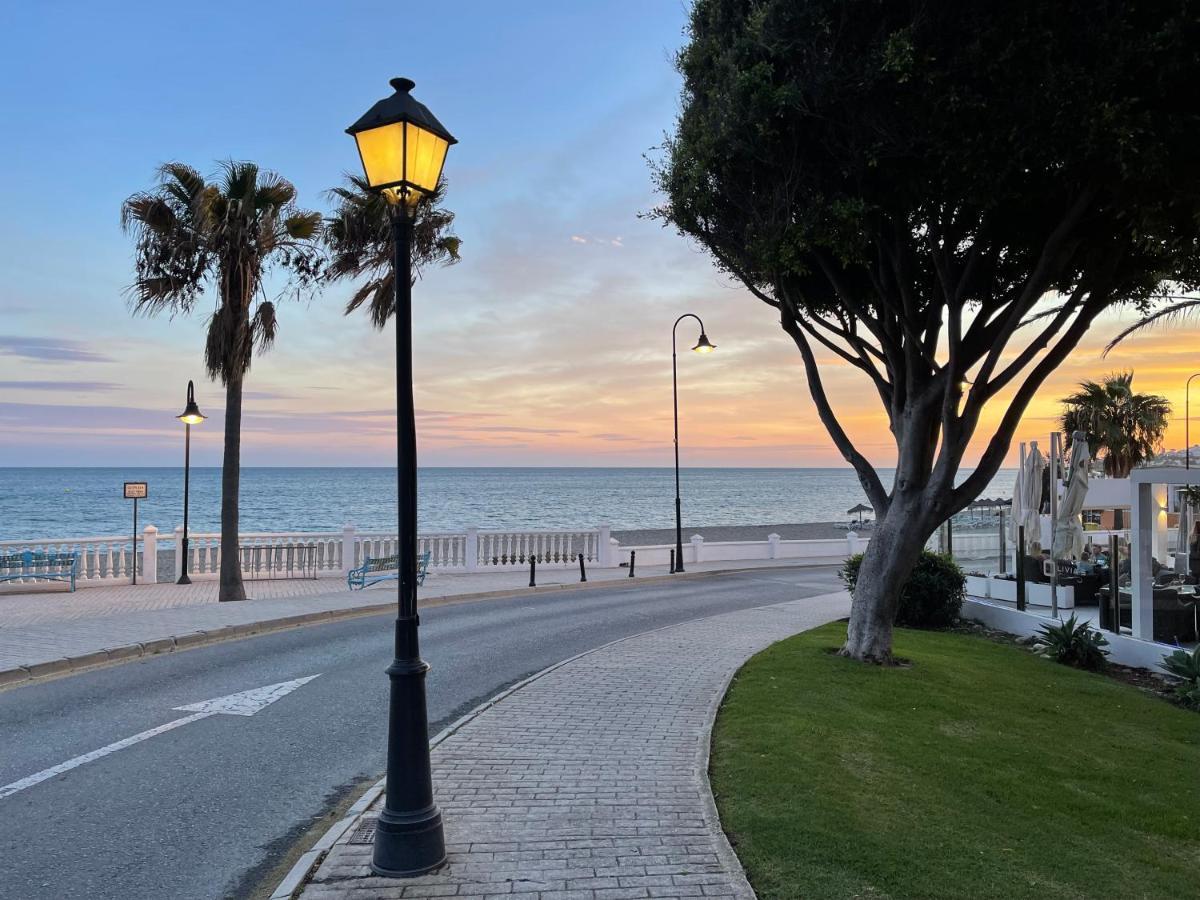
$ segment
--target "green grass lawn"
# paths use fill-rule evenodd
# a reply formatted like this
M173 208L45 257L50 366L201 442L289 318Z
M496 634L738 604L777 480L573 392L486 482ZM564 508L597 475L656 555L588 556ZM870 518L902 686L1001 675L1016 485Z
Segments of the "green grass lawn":
M1200 896L1200 716L1103 677L1083 673L973 635L897 630L894 651L914 667L885 669L854 663L826 651L841 644L845 625L838 623L781 642L752 659L735 680L718 717L713 738L712 781L723 823L760 898L1119 898Z

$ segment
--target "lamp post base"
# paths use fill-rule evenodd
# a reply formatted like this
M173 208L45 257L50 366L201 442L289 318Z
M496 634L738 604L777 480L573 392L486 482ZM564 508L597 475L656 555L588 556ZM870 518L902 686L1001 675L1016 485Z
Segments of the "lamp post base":
M376 827L371 868L377 875L388 877L412 877L433 871L446 861L442 816L433 796L428 733L425 679L429 665L420 658L418 646L418 618L414 615L397 617L396 625L396 655L387 671L390 681L387 780L384 806Z
M432 806L411 815L403 815L384 810L376 826L371 870L377 875L395 878L415 877L431 872L445 863L446 857L442 818L438 807Z
M188 585L192 583L191 580L186 573L183 573L175 584L180 585Z

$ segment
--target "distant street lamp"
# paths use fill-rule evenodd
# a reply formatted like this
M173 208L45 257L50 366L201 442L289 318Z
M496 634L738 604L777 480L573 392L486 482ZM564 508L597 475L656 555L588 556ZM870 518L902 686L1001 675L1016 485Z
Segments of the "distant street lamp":
M200 412L195 400L193 382L189 379L185 409L177 418L185 424L185 457L183 519L183 531L180 550L182 557L181 574L176 584L183 585L191 583L188 573L189 567L189 542L188 529L190 462L190 430L192 425L199 424L207 418Z
M697 344L690 349L698 353L709 353L716 349L715 345L711 344L706 334L703 322L697 315L689 313L681 316L675 321L672 330L672 368L673 390L674 435L676 544L675 565L674 573L684 573L681 516L678 401L676 333L678 324L686 318L694 318L700 324L700 334Z
M380 101L345 131L355 138L368 185L390 203L394 253L398 459L398 615L395 625L394 659L386 671L390 679L389 719L385 805L376 827L372 864L374 873L390 877L415 877L442 865L446 856L442 819L433 797L425 687L426 663L419 654L417 595L417 453L412 371L411 307L413 221L419 199L435 191L449 146L457 141L426 108L409 94L415 82L403 77L389 81L396 93Z
M1200 372L1189 376L1185 385L1185 469L1190 469L1190 384L1193 378L1200 377Z

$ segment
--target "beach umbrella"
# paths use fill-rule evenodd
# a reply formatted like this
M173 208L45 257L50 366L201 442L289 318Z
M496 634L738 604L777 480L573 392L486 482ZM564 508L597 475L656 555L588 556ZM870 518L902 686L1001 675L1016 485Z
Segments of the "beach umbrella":
M863 522L862 515L865 512L873 512L873 508L860 503L848 510L847 513L851 515L858 514L858 520L860 526Z
M1084 533L1081 520L1081 515L1088 489L1088 466L1090 458L1090 450L1084 432L1075 432L1072 437L1072 446L1067 475L1066 487L1058 506L1053 535L1052 556L1056 559L1076 558L1081 554L1084 544Z
M1025 460L1025 464L1020 474L1019 485L1020 497L1014 497L1013 527L1024 526L1027 544L1040 544L1040 512L1043 496L1043 474L1047 465L1047 461L1038 448L1036 441L1032 441Z

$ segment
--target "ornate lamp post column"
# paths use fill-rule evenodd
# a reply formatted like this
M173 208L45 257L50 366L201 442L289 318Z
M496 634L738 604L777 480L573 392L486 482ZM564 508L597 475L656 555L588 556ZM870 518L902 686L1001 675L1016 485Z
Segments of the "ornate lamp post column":
M436 188L449 146L457 141L426 108L409 94L415 82L402 77L390 81L395 93L377 103L346 131L355 138L368 185L391 203L394 250L398 459L399 552L398 615L395 625L395 657L387 670L390 686L386 799L376 830L372 863L373 872L384 877L412 877L441 866L446 856L441 814L433 798L424 676L429 667L419 653L417 595L417 473L415 417L413 399L411 321L411 246L417 202Z
M679 317L675 322L672 329L672 365L674 432L675 495L676 541L675 567L674 572L684 573L681 516L678 403L676 333L678 324L686 318L694 318L700 324L700 334L697 344L690 349L698 353L709 353L716 349L715 345L711 344L706 334L702 320L695 314L688 313Z
M185 424L185 458L183 512L183 533L179 550L182 554L181 574L176 584L182 585L191 584L188 572L190 564L188 521L189 509L190 453L190 429L193 424L199 424L206 418L199 410L194 397L194 383L189 379L185 409L177 418Z

